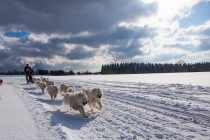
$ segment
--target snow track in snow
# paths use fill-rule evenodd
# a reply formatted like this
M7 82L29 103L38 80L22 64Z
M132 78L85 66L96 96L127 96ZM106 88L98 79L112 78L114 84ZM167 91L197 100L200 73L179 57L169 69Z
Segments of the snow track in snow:
M136 82L125 82L100 80L86 80L76 79L62 80L62 77L53 80L59 86L63 83L71 84L75 86L76 91L80 91L83 86L90 87L90 88L97 87L102 88L104 92L103 99L103 106L101 111L96 109L92 112L87 104L85 107L85 111L89 118L85 118L77 111L73 110L69 110L69 106L63 104L62 101L63 96L59 93L56 99L51 100L49 94L43 94L34 84L26 85L23 77L15 80L15 82L8 77L5 84L7 84L16 88L16 93L29 110L29 112L36 123L37 132L40 139L85 139L89 140L96 139L164 139L200 139L204 140L210 138L210 87L206 86L197 86L177 84L152 84ZM4 97L0 92L0 100Z

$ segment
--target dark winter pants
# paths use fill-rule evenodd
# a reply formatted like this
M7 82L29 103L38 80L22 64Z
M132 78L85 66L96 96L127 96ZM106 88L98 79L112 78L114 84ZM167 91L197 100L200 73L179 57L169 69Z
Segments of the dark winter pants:
M25 73L25 76L27 84L29 84L29 76L30 74L29 73Z

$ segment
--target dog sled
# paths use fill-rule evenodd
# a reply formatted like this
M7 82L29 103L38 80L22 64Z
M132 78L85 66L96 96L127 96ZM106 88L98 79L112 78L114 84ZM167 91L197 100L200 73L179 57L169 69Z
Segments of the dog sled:
M33 76L31 75L29 75L29 82L33 84L34 84Z
M0 85L4 82L2 81L4 80L0 79Z

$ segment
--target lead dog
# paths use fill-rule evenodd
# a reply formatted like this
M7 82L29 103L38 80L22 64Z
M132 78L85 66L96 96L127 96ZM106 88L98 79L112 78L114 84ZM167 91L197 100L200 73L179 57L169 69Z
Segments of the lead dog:
M76 92L78 93L68 93L64 94L63 100L62 100L64 104L69 105L70 107L70 111L71 109L71 108L75 110L77 110L86 118L87 118L89 117L85 115L84 107L87 103L87 95L86 97L85 93L81 92Z
M87 95L88 99L88 104L90 107L92 112L93 110L92 106L93 107L96 107L97 108L100 110L101 110L102 106L102 97L103 93L102 89L98 88L88 89L86 87L82 87L82 92L83 92ZM99 106L99 109L97 105L96 104L100 105Z

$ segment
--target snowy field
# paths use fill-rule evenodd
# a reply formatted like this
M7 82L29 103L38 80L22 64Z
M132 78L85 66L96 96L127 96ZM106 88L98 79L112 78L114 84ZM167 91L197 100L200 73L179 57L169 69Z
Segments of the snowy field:
M44 94L37 88L35 84L26 84L24 76L0 76L4 82L0 87L0 140L80 140L98 140L102 139L115 140L155 140L159 139L186 140L210 140L210 71L203 73L183 73L161 74L147 74L125 75L100 75L78 76L42 76L48 77L52 80L59 86L63 83L71 84L75 86L76 91L80 91L83 85L90 88L97 87L102 88L104 93L103 98L103 106L101 111L96 109L92 112L87 104L85 107L85 112L90 117L84 118L78 111L70 110L68 106L62 104L62 100L63 96L59 93L56 99L51 100L49 94Z

